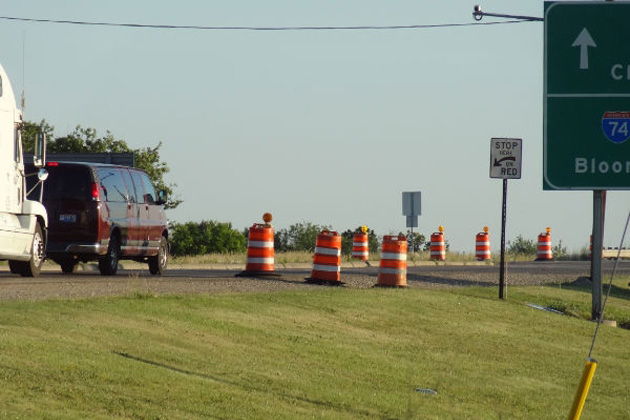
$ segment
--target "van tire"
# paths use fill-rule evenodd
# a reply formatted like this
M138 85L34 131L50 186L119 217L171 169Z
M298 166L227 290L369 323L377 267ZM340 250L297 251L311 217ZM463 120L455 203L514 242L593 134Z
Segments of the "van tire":
M147 258L148 259L149 270L152 275L162 275L165 273L168 263L169 254L168 249L168 242L166 237L162 235L157 256Z
M102 275L115 275L118 268L118 264L120 256L120 245L118 235L112 234L110 238L107 253L105 256L99 259L99 270Z
M59 261L59 265L61 266L61 269L64 274L71 274L76 272L77 270L78 265L78 261L74 260L75 259L67 258L69 259L64 259Z
M31 246L31 253L29 261L10 261L9 264L11 273L19 274L24 277L36 277L40 274L45 258L45 241L41 225L37 222L35 229Z

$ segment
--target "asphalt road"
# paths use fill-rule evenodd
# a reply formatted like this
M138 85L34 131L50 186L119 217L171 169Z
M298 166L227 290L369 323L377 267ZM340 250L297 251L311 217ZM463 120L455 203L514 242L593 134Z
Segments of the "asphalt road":
M276 268L274 275L254 278L235 276L242 272L242 268L221 269L198 266L170 267L164 276L152 276L144 265L127 264L127 268L121 268L116 276L101 276L98 271L89 269L72 274L63 274L59 268L53 265L37 278L24 278L11 274L5 269L0 272L0 299L83 298L101 296L219 293L264 292L295 289L300 290L325 287L321 285L308 284L305 280L311 276L311 265L303 264L293 268ZM488 286L499 285L499 265L463 265L454 263L442 265L431 264L408 267L407 286L421 288L484 285ZM568 283L590 275L590 262L584 261L552 262L520 262L507 264L506 285L530 285L552 283ZM378 283L378 267L341 267L341 281L343 287L358 288L371 288ZM617 274L630 275L630 261L621 260L617 268ZM603 281L607 282L615 261L603 261Z

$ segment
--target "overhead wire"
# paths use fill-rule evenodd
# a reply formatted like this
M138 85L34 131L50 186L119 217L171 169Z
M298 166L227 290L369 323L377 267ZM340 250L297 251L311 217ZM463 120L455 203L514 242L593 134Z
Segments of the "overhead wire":
M521 19L502 21L459 23L427 24L405 25L388 25L334 26L220 26L184 25L149 24L105 22L98 22L36 18L29 18L5 16L0 16L2 20L27 22L90 26L119 27L143 29L191 30L214 31L323 31L344 30L348 31L353 30L402 30L423 29L446 28L476 26L499 25L531 22L527 20Z

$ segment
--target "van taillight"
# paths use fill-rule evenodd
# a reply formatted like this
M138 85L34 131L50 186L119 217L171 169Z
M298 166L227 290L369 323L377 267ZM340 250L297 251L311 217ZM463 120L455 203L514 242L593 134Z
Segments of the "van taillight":
M59 163L57 162L48 162L46 165L49 167L55 167L59 166Z
M94 201L98 201L100 197L99 190L99 185L96 183L92 183L92 198Z

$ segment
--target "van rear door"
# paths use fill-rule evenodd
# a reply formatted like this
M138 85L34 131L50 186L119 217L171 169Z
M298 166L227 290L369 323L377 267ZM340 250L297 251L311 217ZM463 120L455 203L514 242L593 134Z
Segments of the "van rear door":
M98 216L97 203L93 201L92 190L93 176L89 167L82 165L65 165L52 162L47 167L50 176L44 185L43 196L43 202L48 212L49 220L49 251L61 251L65 244L72 243L97 243L96 231L97 233Z

